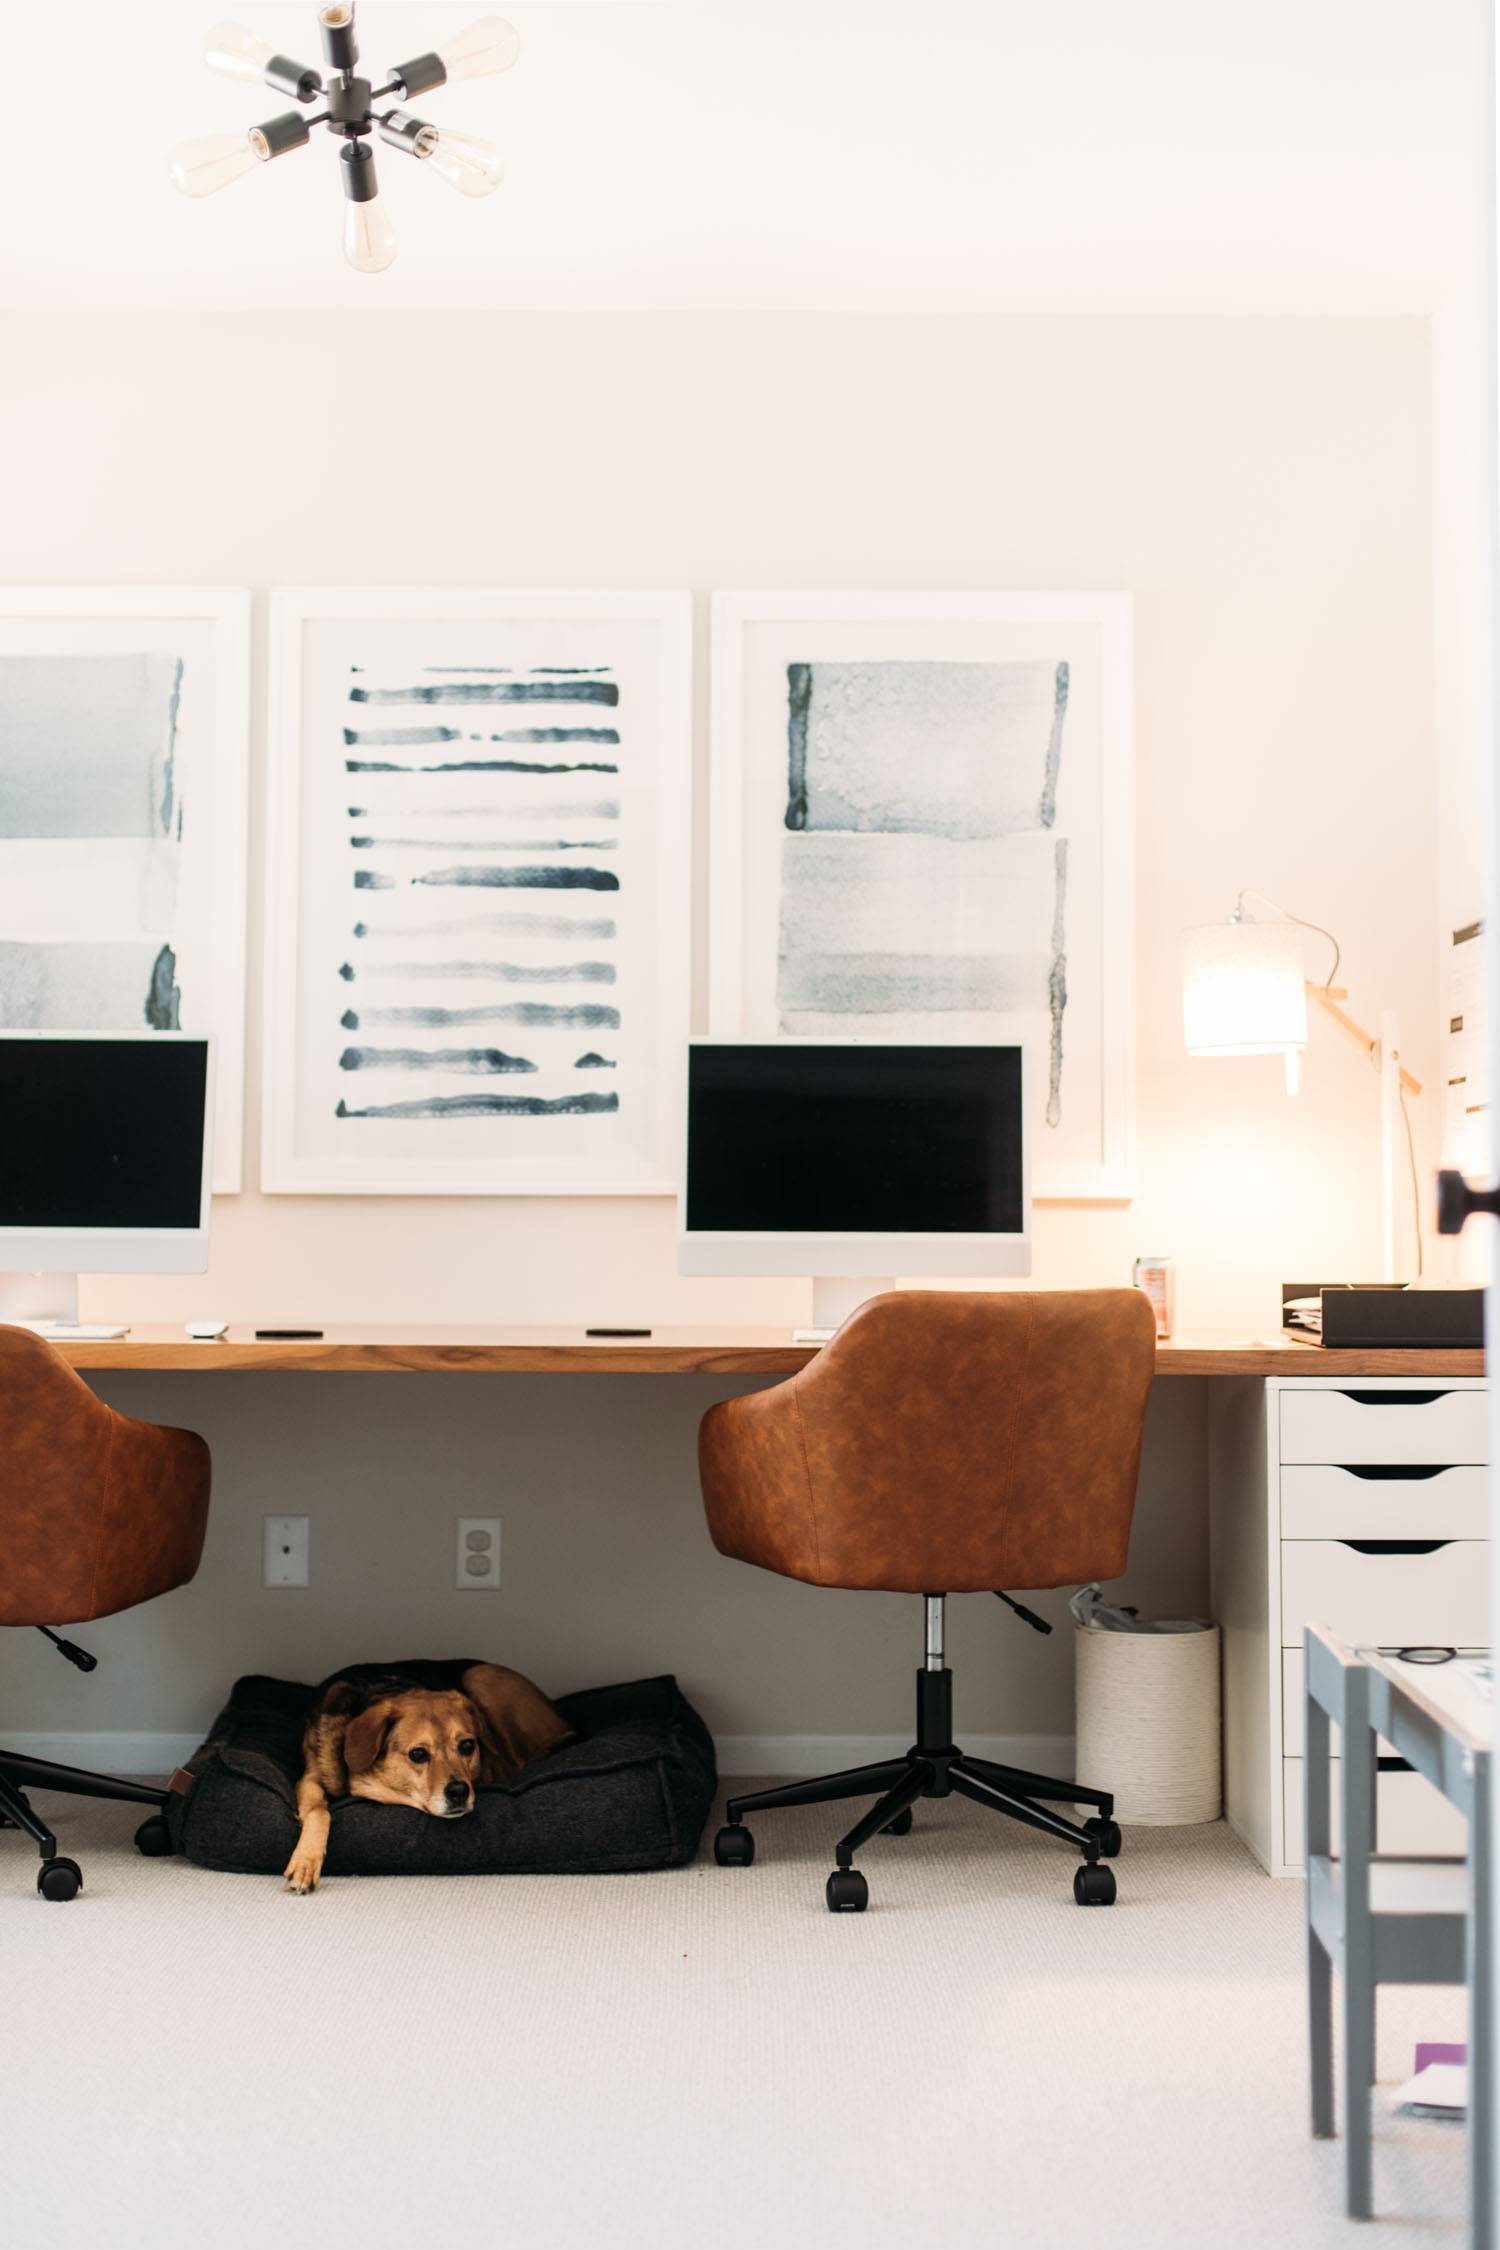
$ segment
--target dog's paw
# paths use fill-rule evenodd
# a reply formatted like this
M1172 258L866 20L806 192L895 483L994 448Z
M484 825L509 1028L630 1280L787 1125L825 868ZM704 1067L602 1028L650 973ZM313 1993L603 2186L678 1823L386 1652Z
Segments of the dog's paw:
M284 1887L295 1895L308 1895L317 1888L322 1866L322 1855L300 1850L293 1855L284 1873Z

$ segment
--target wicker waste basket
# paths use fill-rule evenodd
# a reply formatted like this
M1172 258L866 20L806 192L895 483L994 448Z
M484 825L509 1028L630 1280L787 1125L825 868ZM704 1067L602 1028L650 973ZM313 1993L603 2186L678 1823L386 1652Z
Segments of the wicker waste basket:
M1074 1599L1077 1703L1076 1771L1081 1780L1114 1793L1114 1817L1123 1825L1185 1825L1215 1821L1222 1812L1219 1626L1202 1621L1165 1621L1148 1626L1127 1613L1103 1607L1093 1587Z

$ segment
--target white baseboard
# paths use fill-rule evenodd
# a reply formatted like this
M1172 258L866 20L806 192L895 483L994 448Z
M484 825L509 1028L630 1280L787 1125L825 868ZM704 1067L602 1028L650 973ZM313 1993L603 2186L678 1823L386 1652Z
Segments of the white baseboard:
M715 1740L720 1773L727 1775L802 1778L903 1757L912 1744L910 1733L899 1736L722 1735ZM963 1735L960 1746L978 1757L1032 1771L1067 1777L1073 1773L1074 1739L1062 1736Z
M802 1778L904 1756L912 1741L909 1734L898 1736L725 1735L717 1738L718 1767L724 1775ZM133 1775L165 1775L187 1760L199 1742L194 1735L119 1731L83 1733L41 1732L4 1735L4 1746L22 1755L113 1773ZM1025 1769L1067 1777L1073 1772L1074 1742L1070 1736L966 1736L962 1746L979 1757Z

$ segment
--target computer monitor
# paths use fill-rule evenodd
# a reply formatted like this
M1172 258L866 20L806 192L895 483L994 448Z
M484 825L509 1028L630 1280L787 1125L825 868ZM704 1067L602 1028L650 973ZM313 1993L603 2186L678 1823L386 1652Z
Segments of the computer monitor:
M816 1041L799 1038L779 1041L693 1040L689 1052L684 1190L680 1204L679 1266L695 1274L807 1274L814 1279L814 1327L828 1329L872 1291L868 1278L898 1274L1016 1276L1030 1271L1030 1181L1025 1116L1025 1054L1021 1044L885 1044L870 1040Z
M172 1032L72 1033L0 1031L0 1318L40 1326L76 1324L78 1272L191 1273L207 1268L211 1187L210 1040Z

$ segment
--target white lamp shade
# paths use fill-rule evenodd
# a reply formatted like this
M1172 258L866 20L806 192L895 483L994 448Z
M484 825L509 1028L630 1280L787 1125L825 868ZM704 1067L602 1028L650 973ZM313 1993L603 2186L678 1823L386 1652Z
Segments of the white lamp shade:
M1307 1012L1301 939L1297 928L1288 922L1244 920L1187 930L1183 942L1183 1004L1185 1045L1196 1055L1300 1054L1307 1045Z

